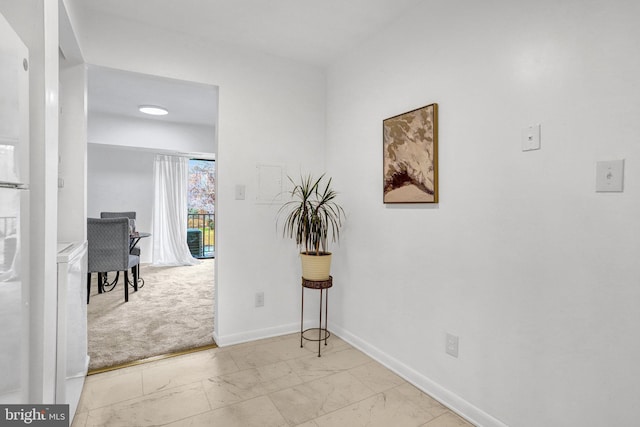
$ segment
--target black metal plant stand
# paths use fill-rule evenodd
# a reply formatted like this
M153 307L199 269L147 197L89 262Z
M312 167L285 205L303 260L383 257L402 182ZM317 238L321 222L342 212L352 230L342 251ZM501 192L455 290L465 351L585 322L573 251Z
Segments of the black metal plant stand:
M326 280L309 280L302 277L302 297L301 320L300 347L303 348L303 339L310 341L318 342L318 357L321 357L321 342L324 341L324 345L327 346L327 340L330 335L330 333L327 328L328 312L328 290L332 285L332 275ZM304 288L320 290L319 325L318 323L318 328L310 328L303 331L304 317ZM322 328L322 313L323 293L326 289L325 308L325 321L324 328ZM318 329L318 339L305 337L305 332Z

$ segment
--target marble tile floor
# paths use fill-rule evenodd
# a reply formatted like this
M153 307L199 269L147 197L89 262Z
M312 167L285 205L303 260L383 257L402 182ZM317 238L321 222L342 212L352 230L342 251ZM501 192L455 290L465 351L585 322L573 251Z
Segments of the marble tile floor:
M194 427L201 426L247 427L290 426L318 427L331 426L404 426L449 427L472 426L470 424L375 361L335 336L330 337L327 346L322 345L322 357L317 358L317 343L307 342L301 349L298 333L224 348L217 348L94 375L87 377L77 412L72 427L107 426L141 427L146 426Z

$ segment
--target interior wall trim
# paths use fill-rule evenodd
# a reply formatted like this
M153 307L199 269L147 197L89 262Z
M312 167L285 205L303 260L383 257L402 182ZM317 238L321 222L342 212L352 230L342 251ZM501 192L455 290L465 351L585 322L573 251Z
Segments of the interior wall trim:
M378 348L345 329L329 322L328 328L331 332L351 345L366 354L415 386L474 425L480 427L508 427L508 425L502 422L429 378L421 374L409 366L382 351Z
M508 427L508 425L497 419L476 406L405 364L347 330L330 322L328 328L332 333L386 367L471 423L479 427ZM213 337L218 346L222 347L300 332L300 324L296 322L291 324L221 336L214 332Z
M238 344L269 338L296 333L300 333L300 322L268 328L267 328L248 331L236 334L224 335L220 335L214 332L213 336L215 341L219 347L223 347Z

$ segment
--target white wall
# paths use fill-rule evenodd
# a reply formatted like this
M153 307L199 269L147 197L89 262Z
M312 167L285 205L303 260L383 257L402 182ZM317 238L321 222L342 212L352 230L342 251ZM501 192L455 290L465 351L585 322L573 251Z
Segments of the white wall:
M283 164L293 173L309 169L322 170L324 163L324 74L318 69L255 52L208 43L126 21L118 22L118 31L100 21L100 17L83 16L79 33L86 62L97 65L219 86L219 112L218 147L216 155L217 182L216 243L216 302L215 339L221 345L296 330L299 319L299 269L295 248L288 242L284 242L275 231L276 206L254 204L256 192L256 163ZM234 200L234 189L237 184L246 185L246 200ZM265 291L265 307L254 308L254 296L257 291Z
M639 392L640 328L640 220L640 109L639 2L630 1L562 1L516 2L498 0L484 1L428 1L331 67L327 79L327 163L349 217L341 246L336 249L331 317L335 330L482 425L539 426L637 425L635 406ZM440 203L435 206L382 204L382 119L434 102L440 106ZM625 193L595 193L595 161L625 158ZM542 150L521 152L520 129L535 122L542 124ZM460 336L459 358L445 355L445 333Z
M88 141L94 143L149 148L154 149L175 151L185 153L215 153L215 127L190 124L184 124L154 120L147 120L96 112L92 112L89 117L88 128Z
M87 196L87 217L94 218L100 218L100 213L104 211L136 211L136 227L139 231L152 232L152 216L154 192L153 163L155 154L153 152L129 149L121 147L96 144L88 144L87 154L87 186L90 190ZM139 240L139 245L141 252L141 263L150 263L152 259L152 237Z
M59 61L59 107L58 172L59 184L57 193L58 197L58 213L57 242L86 241L86 200L87 118L87 71L79 44L74 32L75 19L74 10L65 5L63 0L58 0L59 8L59 46L60 50Z
M87 114L86 93L87 71L83 63L60 69L60 130L58 176L63 186L58 189L58 241L65 242L82 241L86 240L87 194L86 180L87 138Z

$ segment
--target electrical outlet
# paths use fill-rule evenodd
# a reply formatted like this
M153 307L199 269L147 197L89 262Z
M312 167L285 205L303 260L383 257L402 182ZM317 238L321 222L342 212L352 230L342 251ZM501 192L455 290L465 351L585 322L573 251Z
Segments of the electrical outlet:
M452 356L457 358L458 356L459 344L459 337L451 334L447 333L446 338L446 353Z
M624 160L617 160L615 161L598 161L596 165L596 192L623 192Z
M264 292L257 292L255 295L255 307L263 307L264 305Z

